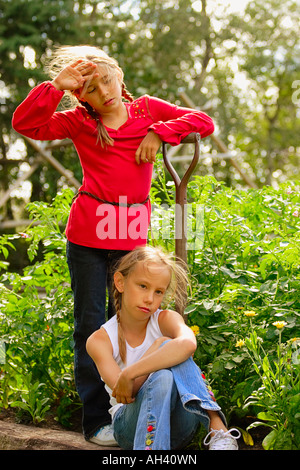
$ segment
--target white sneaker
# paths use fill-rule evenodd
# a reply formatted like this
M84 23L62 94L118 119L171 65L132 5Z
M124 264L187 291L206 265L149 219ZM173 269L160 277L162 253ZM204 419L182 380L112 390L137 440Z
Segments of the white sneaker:
M203 443L209 447L209 450L238 450L238 445L236 441L241 435L240 431L234 428L226 432L223 430L211 430L207 435L203 442ZM232 432L238 433L235 436ZM211 438L208 440L209 436Z
M115 446L119 446L114 438L112 425L107 425L103 427L102 427L97 431L93 437L89 439L89 442L91 442L101 446L110 446L108 447Z

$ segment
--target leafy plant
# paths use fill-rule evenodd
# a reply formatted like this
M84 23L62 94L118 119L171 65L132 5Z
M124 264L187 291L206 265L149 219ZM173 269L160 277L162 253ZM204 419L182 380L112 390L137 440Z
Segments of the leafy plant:
M196 330L198 345L194 358L204 372L229 422L246 417L251 412L254 421L272 429L263 445L268 449L291 448L299 444L299 393L297 341L293 341L299 329L300 297L299 253L300 203L299 189L296 183L285 184L277 188L266 187L259 190L240 190L228 188L211 176L203 177L195 176L188 186L189 219L194 235L200 237L200 244L189 245L188 262L192 288L186 309L187 323ZM0 384L1 407L9 407L18 403L32 413L32 419L43 419L48 411L56 414L57 419L65 425L70 423L72 412L80 405L75 389L73 373L73 301L65 255L66 240L64 231L73 192L67 189L50 204L36 202L28 205L32 220L38 221L39 225L32 224L24 234L19 234L28 244L28 251L31 261L22 274L7 271L9 258L7 250L12 249L14 238L1 238L3 261L0 282L0 339L5 351L5 360L1 361ZM159 178L154 181L151 196L152 206L156 208L151 221L159 236L149 238L149 243L163 245L169 252L174 250L174 216L164 219L167 208L174 205L174 186L165 173L159 158L155 170ZM30 377L33 395L29 396L28 389L24 384L24 377ZM281 332L272 324L276 321L284 321L285 325ZM198 224L196 207L201 207L201 225ZM162 224L168 225L167 238L161 230ZM250 435L243 431L246 441L251 442Z
M257 414L257 418L263 421L257 421L251 424L248 429L262 425L270 427L272 430L265 438L263 442L263 446L266 450L275 449L298 449L300 445L300 433L299 422L300 414L299 410L300 400L300 352L299 350L300 340L295 339L289 340L286 344L282 344L281 337L285 322L274 322L274 326L278 329L279 339L275 353L273 357L265 352L262 345L262 341L253 330L245 341L248 353L252 361L254 369L260 378L261 382L260 387L251 394L246 400L245 407L253 406L263 409Z
M0 324L0 339L5 344L6 354L5 361L1 368L0 407L17 406L29 412L34 422L44 418L47 411L55 409L60 421L67 425L71 412L79 406L79 400L75 391L73 372L73 300L65 254L66 240L63 230L68 216L72 193L69 189L62 194L58 194L52 204L32 203L28 208L33 220L41 223L30 227L27 231L19 236L25 238L28 243L28 255L32 261L42 251L42 260L26 267L23 274L4 272L1 277Z
M240 337L250 337L252 327L251 311L255 315L257 336L263 341L265 353L264 366L275 358L277 335L272 323L277 319L287 322L283 335L285 343L292 344L290 339L295 338L299 327L300 295L299 208L300 204L298 184L287 183L278 188L266 187L260 190L234 190L210 177L195 176L189 186L188 199L204 206L204 242L202 250L188 252L189 268L193 285L193 291L186 309L189 324L197 328L198 348L193 358L207 373L218 401L226 411L228 418L243 417L250 411L244 405L250 401L249 397L260 396L265 391L261 377L254 368L251 358L245 349L236 347ZM299 405L299 382L295 381L285 388L288 397L283 408L281 402L270 404L272 413L281 417L281 421L265 441L266 448L287 448L295 445L296 435L299 431L298 416L295 411ZM259 410L252 398L252 411L267 413L268 405L264 411ZM281 426L285 426L285 436L283 440L283 430ZM262 420L261 425L271 424ZM293 363L294 373L298 366ZM277 375L283 374L281 368ZM170 192L171 186L165 188ZM265 417L271 415L259 414Z
M50 408L49 399L48 397L44 397L42 389L46 384L37 382L32 383L32 374L27 374L29 375L23 377L23 390L18 390L21 399L11 403L10 406L20 408L25 411L28 412L31 417L34 424L37 424L43 421L47 412Z

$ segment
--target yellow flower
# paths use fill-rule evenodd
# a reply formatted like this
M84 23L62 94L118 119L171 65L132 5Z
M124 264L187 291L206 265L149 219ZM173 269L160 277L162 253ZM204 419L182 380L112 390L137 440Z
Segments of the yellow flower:
M198 326L196 325L194 325L190 327L191 329L195 335L196 336L199 334L200 330Z
M278 330L279 328L279 330L284 328L285 325L286 327L287 323L283 321L277 321L273 323L272 323Z
M240 348L244 346L245 342L244 340L238 340L235 345L235 346Z
M247 310L244 312L245 316L249 317L253 317L257 315L255 311L253 310Z

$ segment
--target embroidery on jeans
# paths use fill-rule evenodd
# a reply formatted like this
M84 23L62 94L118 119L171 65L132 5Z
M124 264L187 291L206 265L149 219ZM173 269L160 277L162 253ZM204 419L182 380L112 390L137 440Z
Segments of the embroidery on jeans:
M146 444L145 450L151 450L151 446L154 440L155 424L156 423L155 419L149 419L147 422L147 432L145 440L145 444Z
M209 394L211 396L212 400L216 402L216 399L213 393L212 389L207 380L203 372L201 370L201 375L203 379Z

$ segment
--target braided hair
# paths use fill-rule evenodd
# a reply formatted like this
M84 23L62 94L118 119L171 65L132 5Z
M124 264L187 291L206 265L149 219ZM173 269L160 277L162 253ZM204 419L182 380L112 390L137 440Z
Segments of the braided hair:
M160 247L144 246L136 248L124 256L120 261L115 271L120 273L126 278L134 269L137 263L141 261L146 265L150 263L154 263L168 267L170 271L170 281L164 300L165 303L174 299L177 304L181 307L185 303L188 281L186 268L179 259L176 261L171 254L165 253ZM118 338L119 352L122 362L126 365L126 341L122 325L121 311L122 309L122 293L119 292L115 284L113 282L112 290L118 326Z

